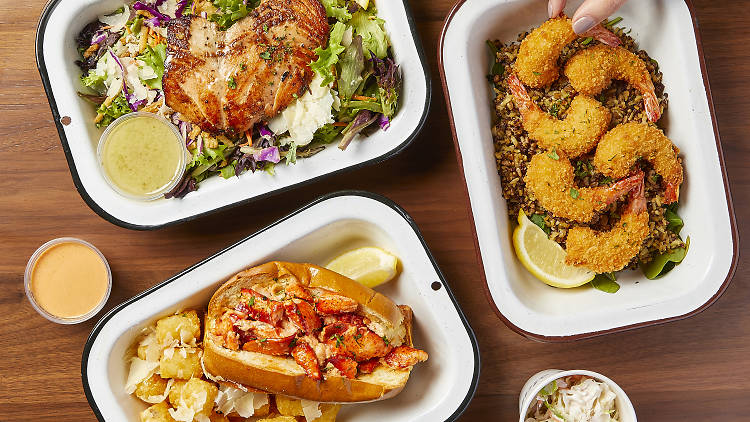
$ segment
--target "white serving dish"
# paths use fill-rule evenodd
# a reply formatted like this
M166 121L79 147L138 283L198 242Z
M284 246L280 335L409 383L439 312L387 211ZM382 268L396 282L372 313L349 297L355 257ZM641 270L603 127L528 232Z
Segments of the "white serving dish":
M569 370L565 371L557 369L549 369L538 372L531 377L522 388L519 398L519 411L520 413L519 422L525 422L525 416L538 393L547 385L558 379L574 375L584 375L595 379L607 385L616 395L615 404L619 412L619 422L638 422L633 404L623 389L612 380L596 372L585 370Z
M404 390L396 398L370 404L345 406L337 421L432 421L455 420L468 405L477 387L480 366L478 347L473 333L412 219L393 202L373 194L361 192L340 192L322 198L114 308L98 322L85 345L82 360L82 382L90 405L100 421L133 421L146 405L123 391L127 373L126 350L131 346L143 328L159 318L185 308L205 308L213 292L229 277L245 268L272 260L281 260L322 264L342 252L364 245L380 246L398 255L404 268L396 279L376 289L400 304L408 304L414 311L414 343L429 353L429 360L415 368Z
M569 290L556 289L543 284L526 271L515 257L511 240L512 229L496 168L491 130L491 89L486 78L490 57L485 43L486 39L515 40L518 34L547 20L547 0L463 0L458 3L446 19L438 51L442 76L459 162L463 169L474 222L474 228L490 301L499 317L511 328L525 336L544 341L570 340L679 319L695 314L711 305L726 288L734 272L737 259L737 232L700 42L689 2L662 0L630 0L616 14L623 17L622 25L632 28L632 35L647 52L660 63L669 100L668 110L661 123L669 136L682 151L687 181L682 185L679 212L686 223L681 235L691 237L689 253L682 263L660 280L649 281L639 271L622 273L618 281L622 287L616 294L608 294L585 287ZM570 15L581 2L572 1L566 10Z
M41 15L36 38L37 65L42 79L75 186L86 203L101 216L112 223L131 229L152 229L193 219L208 213L284 191L319 178L346 170L383 161L404 149L422 128L429 108L431 93L430 79L421 44L406 1L378 1L379 16L386 20L386 29L391 39L395 56L402 70L403 86L400 109L387 132L378 131L365 139L357 138L343 153L333 144L313 157L298 161L296 165L277 166L275 177L262 171L249 173L226 180L220 177L214 177L201 183L198 191L191 193L181 200L160 200L149 202L128 199L116 193L106 182L100 171L96 156L97 142L102 132L91 123L96 113L92 106L78 96L80 71L74 62L79 56L73 38L87 24L101 14L110 12L122 4L124 0L51 0Z

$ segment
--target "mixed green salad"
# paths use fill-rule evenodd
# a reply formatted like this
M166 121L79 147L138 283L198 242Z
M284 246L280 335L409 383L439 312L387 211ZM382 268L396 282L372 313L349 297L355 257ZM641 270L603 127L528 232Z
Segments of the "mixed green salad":
M307 92L274 118L241 135L207 133L165 105L162 87L167 47L167 22L189 16L201 16L215 22L221 30L226 30L260 4L261 0L140 0L123 6L85 26L75 39L81 57L76 62L82 72L81 83L85 88L78 94L96 106L95 126L103 128L122 115L137 111L157 113L167 118L178 127L192 156L183 180L165 198L181 197L197 189L200 182L214 175L230 178L248 171L264 170L272 175L278 163L294 164L298 158L311 157L336 140L340 149L345 150L357 135L380 129L387 130L398 109L401 86L400 70L394 59L390 41L373 0L321 0L329 20L330 32L328 44L315 50L318 59L309 64L315 75Z

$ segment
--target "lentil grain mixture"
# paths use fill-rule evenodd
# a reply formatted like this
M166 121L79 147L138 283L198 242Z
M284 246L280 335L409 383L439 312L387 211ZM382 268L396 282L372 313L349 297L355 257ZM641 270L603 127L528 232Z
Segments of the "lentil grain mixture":
M521 209L538 224L542 218L550 238L565 246L568 229L577 224L569 220L553 216L538 204L526 189L524 178L528 164L534 155L544 151L536 142L530 139L522 124L521 116L506 82L506 77L511 71L521 42L529 33L519 34L517 41L504 44L499 41L489 41L497 49L496 62L490 77L494 93L493 108L494 112L492 129L497 167L501 179L503 195L507 202L509 217L515 222ZM645 192L649 217L649 233L639 253L630 264L628 268L635 268L659 255L684 245L678 234L668 228L669 224L661 180L648 162L640 159L638 164L645 173ZM640 92L623 81L613 81L612 85L594 98L610 110L612 117L609 129L626 122L648 122ZM538 89L527 88L532 99L543 110L560 119L564 119L571 102L577 94L565 76L561 74L559 79L549 87ZM623 28L610 28L622 41L622 47L634 53L644 61L651 76L662 113L666 110L668 103L658 63L645 52L638 49L634 41ZM592 162L593 151L571 161L575 168L576 183L583 188L610 185L613 181L597 172ZM593 230L609 231L619 219L621 210L626 200L627 196L607 207L590 225ZM564 48L558 62L561 66L578 51L596 45L598 41L588 38L580 38Z

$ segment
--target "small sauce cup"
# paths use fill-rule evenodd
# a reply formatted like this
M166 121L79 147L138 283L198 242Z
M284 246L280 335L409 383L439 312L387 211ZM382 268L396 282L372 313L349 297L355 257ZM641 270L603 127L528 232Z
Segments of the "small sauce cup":
M112 122L102 134L97 149L97 154L101 170L108 184L118 193L131 199L148 201L158 199L175 187L183 177L188 157L188 153L181 134L176 126L163 117L152 113L144 112L133 112L120 117Z
M112 288L112 274L107 261L100 251L88 242L76 238L67 237L50 240L40 247L33 253L27 264L24 277L26 295L34 308L39 314L51 321L61 324L75 324L88 320L99 312L107 302Z
M622 388L613 381L601 374L592 371L584 370L569 370L549 369L538 372L531 377L522 388L519 398L520 422L524 422L529 409L534 402L537 395L543 388L555 380L574 375L584 375L590 377L606 384L616 395L615 403L618 409L620 422L637 422L634 406Z

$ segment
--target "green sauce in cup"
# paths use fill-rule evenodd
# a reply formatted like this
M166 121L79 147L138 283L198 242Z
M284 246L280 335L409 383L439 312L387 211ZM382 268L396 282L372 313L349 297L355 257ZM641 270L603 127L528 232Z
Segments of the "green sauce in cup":
M136 199L150 200L159 198L174 187L181 180L186 164L186 149L177 128L165 119L152 113L141 112L128 114L117 119L106 129L100 140L98 151L99 158L105 177L112 187L121 194Z

